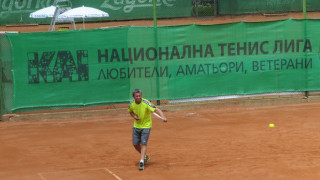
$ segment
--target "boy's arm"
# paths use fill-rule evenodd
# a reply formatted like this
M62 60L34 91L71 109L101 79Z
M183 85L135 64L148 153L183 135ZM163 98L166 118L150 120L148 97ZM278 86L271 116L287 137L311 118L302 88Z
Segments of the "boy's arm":
M140 120L138 116L132 112L129 112L130 115L136 120Z
M167 122L167 119L164 115L163 111L161 109L157 108L155 110L156 113L160 115L160 116L164 118L163 121L166 122Z

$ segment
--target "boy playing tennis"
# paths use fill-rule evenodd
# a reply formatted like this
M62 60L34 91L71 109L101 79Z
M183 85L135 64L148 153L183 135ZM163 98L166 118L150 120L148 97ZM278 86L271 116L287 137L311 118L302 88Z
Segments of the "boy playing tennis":
M144 170L144 165L149 159L150 158L146 155L147 149L147 144L150 133L150 132L152 125L151 112L155 112L159 114L163 119L164 122L167 122L167 120L164 116L163 112L158 108L156 107L150 102L142 97L142 91L138 89L135 89L132 94L135 101L131 101L128 108L128 111L130 114L134 119L133 131L132 138L133 145L138 152L140 153L140 157L139 170Z

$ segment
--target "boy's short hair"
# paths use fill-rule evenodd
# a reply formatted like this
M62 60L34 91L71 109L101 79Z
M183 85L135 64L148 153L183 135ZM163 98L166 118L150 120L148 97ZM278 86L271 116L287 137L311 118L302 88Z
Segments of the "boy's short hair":
M136 89L132 92L132 96L133 96L137 93L141 93L142 95L142 91L140 89Z

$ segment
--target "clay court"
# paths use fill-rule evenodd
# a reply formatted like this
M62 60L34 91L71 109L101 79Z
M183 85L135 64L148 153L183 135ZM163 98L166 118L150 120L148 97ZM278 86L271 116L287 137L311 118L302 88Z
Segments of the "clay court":
M232 105L228 104L221 106L210 106L202 103L200 107L193 103L182 105L190 108L179 108L175 106L163 106L169 123L165 123L153 116L153 126L148 147L148 154L151 160L147 163L144 171L138 171L139 154L133 149L131 138L133 120L124 108L106 109L90 109L67 112L44 112L33 114L19 114L8 121L0 121L0 179L7 180L78 180L82 179L117 180L128 180L132 179L151 180L163 179L182 180L206 179L233 180L244 179L253 180L260 179L295 180L306 179L315 180L320 178L320 120L320 103L295 102L279 105L273 104L241 106L235 101ZM283 15L268 16L260 15L228 16L198 19L192 18L185 18L173 20L158 20L158 25L207 24L215 24L245 21L251 22L276 20L291 18L302 19L302 13L291 13ZM96 23L86 23L87 28L94 28L133 25L153 25L152 20L140 20L138 21L127 21ZM32 25L28 26L0 26L0 31L36 32L49 30L47 25ZM320 18L320 12L308 13L308 18ZM275 128L269 128L269 123L275 123ZM81 29L82 25L80 22L76 27Z
M224 16L211 17L193 18L194 17L188 18L164 19L157 20L157 26L176 25L199 24L206 25L217 24L232 23L241 22L239 21L251 22L272 21L292 18L293 19L303 19L303 14L300 12L293 12L289 13L267 14L257 14ZM106 28L124 26L153 26L154 24L153 20L133 20L129 21L110 21L93 23L87 22L85 24L86 29L102 28ZM48 31L50 25L26 24L17 24L19 25L14 25L0 26L0 31L17 31L22 33L25 32L43 32ZM307 19L320 19L320 12L307 12ZM70 29L72 27L68 24L56 24L56 30L62 27L66 27ZM83 29L83 25L82 22L76 23L76 28L79 30Z
M64 112L58 116L49 118L48 114L38 114L35 120L23 120L22 116L0 123L0 159L0 179L17 180L23 179L44 180L64 180L97 179L101 180L158 179L188 180L201 179L288 179L292 180L309 179L318 179L320 175L320 156L319 152L320 124L320 103L300 103L291 105L210 107L202 104L200 109L196 108L196 104L190 104L190 108L183 108L165 107L165 113L168 119L168 123L164 123L155 117L153 119L153 127L148 147L148 153L151 159L143 172L138 170L139 155L131 144L131 129L133 121L124 107L111 110L88 110L87 112L73 111L74 116ZM275 123L275 128L269 128L269 123ZM183 105L189 107L188 103Z

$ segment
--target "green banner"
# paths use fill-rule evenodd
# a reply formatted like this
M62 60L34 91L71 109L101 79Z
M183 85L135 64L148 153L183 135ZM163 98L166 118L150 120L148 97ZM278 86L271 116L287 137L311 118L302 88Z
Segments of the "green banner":
M291 12L295 12L299 11L302 12L303 5L302 4L302 0L246 0L245 2L242 0L219 0L219 14L223 15L234 14L242 14L263 13L277 13L282 12L280 13ZM307 0L307 11L319 11L320 9L320 1L318 0Z
M110 17L104 18L86 18L85 21L100 21L121 20L144 19L152 19L153 15L153 0L96 0L92 1L84 0L72 0L72 8L84 6L96 8L108 13ZM29 18L30 13L34 12L40 9L53 5L55 1L53 0L0 0L0 25L15 24L24 24L22 23L31 24L50 24L52 18L45 18L35 19ZM190 17L192 10L192 0L156 0L157 14L157 18L185 17ZM82 22L82 19L74 19L79 22Z
M136 88L142 89L145 97L152 100L159 99L174 99L228 95L236 95L293 91L311 91L320 89L320 64L319 60L320 44L319 20L290 20L255 23L241 23L217 25L196 25L161 27L126 27L109 29L15 34L7 34L11 43L13 56L14 98L13 110L36 107L69 106L78 106L129 101L131 97L131 91Z

